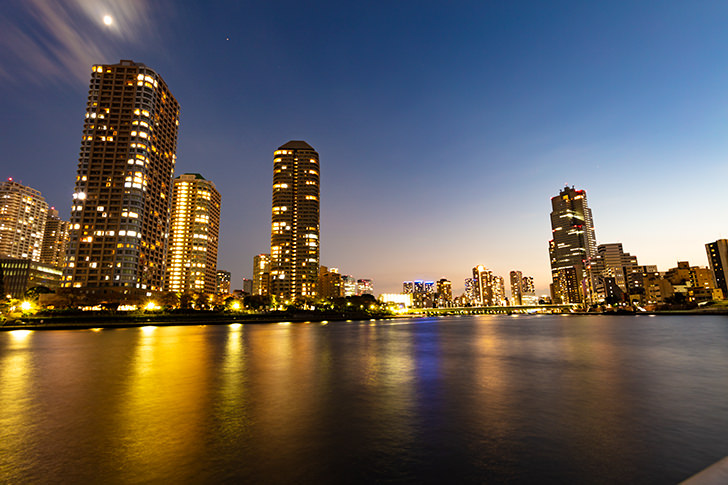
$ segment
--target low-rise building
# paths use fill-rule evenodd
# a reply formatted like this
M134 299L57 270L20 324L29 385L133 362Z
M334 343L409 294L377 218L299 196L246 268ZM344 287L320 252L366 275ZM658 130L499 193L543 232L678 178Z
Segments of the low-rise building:
M44 264L27 259L9 258L2 258L0 261L0 290L3 296L10 296L14 298L22 298L27 290L34 287L42 286L54 291L60 287L62 276L62 269L52 265Z

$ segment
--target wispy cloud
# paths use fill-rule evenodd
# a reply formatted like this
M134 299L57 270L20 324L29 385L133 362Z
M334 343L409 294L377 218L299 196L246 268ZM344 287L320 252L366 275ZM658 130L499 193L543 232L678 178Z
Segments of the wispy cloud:
M141 0L18 0L2 7L7 11L0 18L0 78L9 81L37 83L66 83L87 82L91 66L96 63L115 61L124 56L125 49L146 44L159 45L159 15L164 7L160 1ZM105 15L111 16L112 24L106 25L103 21Z

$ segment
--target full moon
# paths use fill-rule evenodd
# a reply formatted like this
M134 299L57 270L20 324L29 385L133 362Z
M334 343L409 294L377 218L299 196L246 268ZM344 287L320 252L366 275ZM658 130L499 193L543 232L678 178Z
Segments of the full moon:
M109 15L105 15L103 18L103 23L108 26L109 26L112 24L113 20L111 16Z

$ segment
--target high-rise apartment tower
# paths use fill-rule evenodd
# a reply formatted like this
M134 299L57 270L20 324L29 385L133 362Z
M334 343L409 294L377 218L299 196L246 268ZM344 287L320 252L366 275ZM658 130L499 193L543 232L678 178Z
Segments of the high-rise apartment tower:
M320 213L319 194L319 154L305 141L290 141L274 151L274 166L272 204L271 267L271 294L277 297L283 302L315 297L317 293L317 282L319 267L319 217Z
M197 174L188 173L175 178L173 184L172 206L165 281L165 290L176 292L192 290L208 293L215 293L217 289L217 278L216 274L221 197L214 183Z
M252 295L270 295L270 254L259 254L254 257L253 266L253 276Z
M494 291L496 282L492 271L481 265L477 265L472 271L475 288L476 297L479 305L484 306L489 306L496 305L496 298L497 291Z
M523 276L521 271L514 270L510 272L511 299L511 305L523 305Z
M0 183L0 257L24 259L40 262L45 227L48 215L48 205L39 191L9 179L7 181Z
M164 276L172 178L176 159L177 136L179 121L179 105L164 81L156 72L142 64L124 60L115 65L97 65L93 67L85 116L75 188L72 204L69 248L64 283L65 287L119 287L162 290Z
M58 210L53 207L49 209L48 216L45 227L41 253L41 263L51 265L57 268L62 268L64 267L69 234L69 222L60 219Z
M551 198L552 210L550 217L553 237L549 244L549 248L553 281L552 290L552 297L556 302L573 303L581 303L590 299L592 290L589 269L590 262L596 255L596 240L591 210L587 204L586 191L567 186L556 196Z

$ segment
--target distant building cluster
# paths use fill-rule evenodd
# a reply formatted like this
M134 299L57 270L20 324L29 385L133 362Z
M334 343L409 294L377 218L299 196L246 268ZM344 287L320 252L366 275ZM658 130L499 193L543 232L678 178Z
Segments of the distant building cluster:
M705 245L711 267L690 266L689 262L678 262L676 267L660 272L655 265L639 265L637 257L625 252L622 243L597 244L592 213L588 206L586 192L567 186L551 199L552 206L551 223L553 239L548 242L552 273L551 296L554 302L579 304L586 307L604 304L624 304L651 307L666 303L696 303L723 299L727 296L725 265L728 260L728 241L723 239Z
M402 289L402 295L408 295L405 304L415 308L479 307L519 305L526 304L536 304L535 290L533 278L528 276L524 277L520 271L511 271L510 280L511 300L507 298L504 278L495 274L483 265L477 265L472 270L472 277L465 279L465 292L459 296L454 296L451 281L445 278L435 281L416 280L403 282ZM398 300L390 297L390 301Z
M374 296L374 288L372 279L356 279L351 275L341 274L338 268L329 268L325 266L320 266L319 275L318 293L321 298L337 298L355 296L370 295Z

